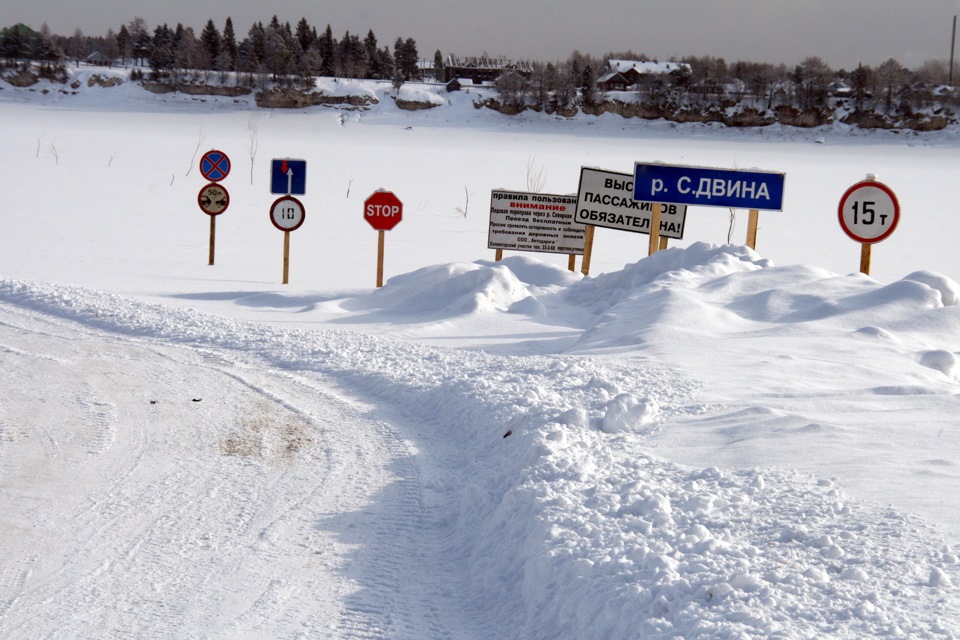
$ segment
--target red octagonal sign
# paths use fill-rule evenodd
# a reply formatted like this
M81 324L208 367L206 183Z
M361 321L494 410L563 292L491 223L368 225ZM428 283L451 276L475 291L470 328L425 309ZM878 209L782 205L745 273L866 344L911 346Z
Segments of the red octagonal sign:
M374 229L385 231L393 229L402 219L402 202L391 192L379 190L371 195L364 203L364 217Z

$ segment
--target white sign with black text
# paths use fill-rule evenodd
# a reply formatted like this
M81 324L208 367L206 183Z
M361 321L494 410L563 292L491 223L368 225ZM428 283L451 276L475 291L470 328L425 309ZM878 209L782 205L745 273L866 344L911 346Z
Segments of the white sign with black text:
M585 243L585 227L574 221L576 198L572 196L515 192L496 190L491 192L490 221L487 248L495 249L583 255Z
M619 173L584 167L581 171L581 178L578 192L575 221L580 223L640 233L649 235L652 212L652 203L633 200L634 178L631 174ZM659 235L667 238L682 239L685 225L686 205L670 204L662 204L661 209L661 221Z

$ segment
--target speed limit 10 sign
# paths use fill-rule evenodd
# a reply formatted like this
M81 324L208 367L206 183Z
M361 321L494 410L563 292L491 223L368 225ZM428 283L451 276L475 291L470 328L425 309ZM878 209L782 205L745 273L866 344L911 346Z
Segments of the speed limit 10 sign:
M899 203L895 194L889 187L875 180L868 179L854 185L847 190L841 199L838 210L839 222L845 233L856 242L871 244L879 242L891 235L896 228L899 221L900 212Z
M298 229L303 223L305 219L305 210L301 201L291 196L287 195L274 201L271 207L270 213L271 221L276 228L282 231L289 232Z

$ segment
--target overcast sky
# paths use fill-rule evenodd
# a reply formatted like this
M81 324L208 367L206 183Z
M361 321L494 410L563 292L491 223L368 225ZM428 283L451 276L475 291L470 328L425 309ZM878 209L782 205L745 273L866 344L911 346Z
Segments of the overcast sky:
M860 62L873 66L891 57L913 69L929 59L949 60L953 17L960 12L960 0L605 0L299 0L272 3L261 0L123 0L0 0L0 27L23 22L38 30L45 22L55 34L70 35L79 27L85 35L103 35L138 16L144 18L151 30L159 24L192 26L198 32L211 17L221 31L226 17L231 16L239 40L255 21L268 22L274 15L293 26L303 16L321 32L329 23L338 39L347 31L364 36L372 28L381 45L392 45L398 36L415 38L421 57L432 58L434 50L466 56L483 54L546 61L565 59L575 50L599 56L628 49L660 59L688 55L711 55L727 59L793 64L815 54L837 69L854 67Z

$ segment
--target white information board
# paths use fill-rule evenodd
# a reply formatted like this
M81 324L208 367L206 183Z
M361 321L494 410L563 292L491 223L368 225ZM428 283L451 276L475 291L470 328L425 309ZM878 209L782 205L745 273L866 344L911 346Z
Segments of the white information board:
M577 197L569 196L494 190L491 194L490 217L488 248L493 249L583 255L585 243L585 226L573 221Z

